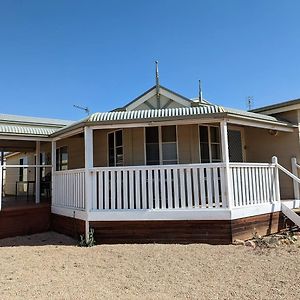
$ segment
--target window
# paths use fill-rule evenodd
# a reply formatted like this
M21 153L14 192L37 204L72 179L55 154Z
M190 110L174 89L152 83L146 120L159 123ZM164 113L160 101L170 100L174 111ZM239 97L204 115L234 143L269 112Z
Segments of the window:
M20 167L19 170L19 180L20 182L27 181L28 179L28 168L26 167ZM26 157L22 158L20 158L19 163L21 166L29 164L28 163L28 158Z
M122 130L118 130L108 134L108 150L109 162L109 166L123 166L123 132Z
M68 148L65 146L56 149L56 169L57 171L68 170Z
M203 125L199 126L200 149L200 160L202 163L219 162L221 161L220 144L220 134L219 127L213 126L201 126Z
M145 131L146 137L146 165L172 164L177 164L177 142L176 125L172 126L152 127L147 127Z

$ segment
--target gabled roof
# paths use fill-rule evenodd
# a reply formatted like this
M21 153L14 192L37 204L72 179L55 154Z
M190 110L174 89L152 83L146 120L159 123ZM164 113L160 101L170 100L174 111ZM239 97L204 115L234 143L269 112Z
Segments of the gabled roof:
M18 135L27 136L34 137L32 136L46 137L63 127L74 122L70 121L57 119L40 118L25 116L21 116L5 114L0 114L0 134L7 135Z
M145 92L128 103L122 107L120 108L115 109L114 111L125 111L137 109L139 106L147 102L156 95L156 86L153 86ZM160 85L159 88L159 92L160 96L162 96L176 103L182 107L189 107L192 105L193 101L167 88ZM149 107L153 109L155 107ZM161 107L164 108L168 108L166 107Z

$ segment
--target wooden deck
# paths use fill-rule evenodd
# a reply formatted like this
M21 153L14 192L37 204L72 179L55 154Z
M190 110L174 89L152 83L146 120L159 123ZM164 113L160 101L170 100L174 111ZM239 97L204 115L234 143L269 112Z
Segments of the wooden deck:
M3 199L2 205L2 209L0 212L0 238L13 237L13 236L24 235L42 232L46 231L50 229L50 220L51 208L49 200L45 200L36 205L33 199L28 199L19 197L16 199L9 197Z
M25 208L31 207L32 208L38 206L36 205L34 196L31 196L27 198L26 196L17 196L19 197L11 196L7 196L2 198L2 210L9 210ZM51 200L52 199L46 199L42 198L40 202L40 204L50 204Z

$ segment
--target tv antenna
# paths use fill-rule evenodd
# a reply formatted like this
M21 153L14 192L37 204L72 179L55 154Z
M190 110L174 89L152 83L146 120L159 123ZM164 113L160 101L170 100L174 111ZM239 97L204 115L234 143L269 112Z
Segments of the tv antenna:
M81 110L86 111L84 112L88 114L86 115L90 115L90 111L88 107L85 107L77 105L74 104L73 107L74 107Z
M249 96L247 97L246 98L246 105L248 110L250 111L253 107L253 101L254 97L253 96Z

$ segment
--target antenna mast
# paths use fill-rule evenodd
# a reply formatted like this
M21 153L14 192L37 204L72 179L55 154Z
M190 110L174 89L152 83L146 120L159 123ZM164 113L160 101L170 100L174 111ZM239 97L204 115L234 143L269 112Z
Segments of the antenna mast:
M246 105L248 110L250 111L253 107L253 98L255 97L251 96L248 96L246 99Z
M156 92L157 104L157 108L160 108L161 107L160 102L160 91L159 76L158 65L158 61L155 61L156 67Z
M199 104L202 104L203 103L203 99L202 90L201 80L199 80Z
M90 111L88 107L85 107L77 105L74 104L73 107L74 107L81 110L86 111L84 112L88 114L86 115L90 115Z

